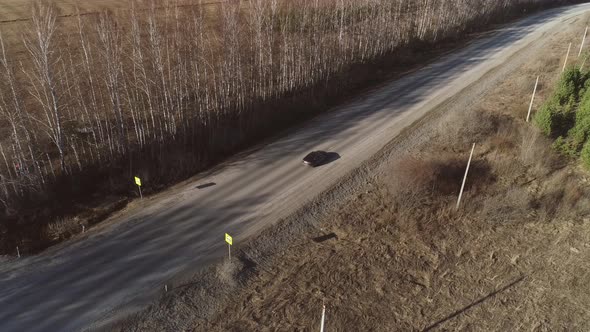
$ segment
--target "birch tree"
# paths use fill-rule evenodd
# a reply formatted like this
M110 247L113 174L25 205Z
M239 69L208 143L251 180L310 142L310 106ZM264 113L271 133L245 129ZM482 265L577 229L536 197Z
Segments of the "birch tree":
M53 40L56 29L57 14L54 6L39 2L34 2L32 13L32 33L25 41L25 45L30 55L30 59L33 64L33 70L27 73L30 80L30 93L43 111L44 119L38 121L45 128L49 138L57 149L62 171L67 172L66 163L66 149L63 128L63 105L58 91L60 82L60 73L57 68L60 57L57 51Z

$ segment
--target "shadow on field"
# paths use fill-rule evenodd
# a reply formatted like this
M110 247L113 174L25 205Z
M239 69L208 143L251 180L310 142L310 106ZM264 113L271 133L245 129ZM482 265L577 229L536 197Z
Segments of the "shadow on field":
M524 280L526 276L522 276L511 283L500 289L494 291L476 301L461 309L456 311L450 315L442 319L427 327L422 331L426 332L434 329L440 325L452 319L489 299L511 288Z

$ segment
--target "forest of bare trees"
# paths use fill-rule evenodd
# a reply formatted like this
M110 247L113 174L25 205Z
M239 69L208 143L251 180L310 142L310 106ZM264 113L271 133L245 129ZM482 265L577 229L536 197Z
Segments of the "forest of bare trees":
M127 195L133 192L132 176L139 175L154 188L193 174L230 153L307 112L290 106L309 92L326 87L333 77L346 72L351 65L373 61L415 43L430 43L454 37L525 8L557 3L552 0L229 0L213 6L204 6L193 0L192 3L159 2L141 7L131 1L127 10L78 16L65 22L56 7L46 2L32 3L32 18L18 43L0 38L0 202L4 210L2 219L23 223L39 220L50 221L52 215L88 197L113 193ZM40 217L37 210L48 206L55 210ZM12 50L23 46L26 51L23 55Z

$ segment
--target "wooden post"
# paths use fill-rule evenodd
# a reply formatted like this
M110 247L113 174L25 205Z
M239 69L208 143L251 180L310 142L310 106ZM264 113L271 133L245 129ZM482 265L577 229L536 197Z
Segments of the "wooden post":
M562 71L563 72L565 71L568 61L569 56L571 49L572 44L570 41L568 48L568 49L564 63L564 65Z
M539 76L538 76L535 84L533 93L527 115L526 122L529 122L530 116L532 109L535 96L539 80Z
M589 27L586 27L584 35L582 41L579 52L578 57L581 55L585 42L586 36L587 36L588 28Z
M461 202L462 196L466 182L471 162L475 147L475 143L473 143L473 145L469 159L466 169L459 195L456 207L457 210L459 207Z
M321 321L320 332L324 332L325 320L325 314L326 308L324 303L322 309Z

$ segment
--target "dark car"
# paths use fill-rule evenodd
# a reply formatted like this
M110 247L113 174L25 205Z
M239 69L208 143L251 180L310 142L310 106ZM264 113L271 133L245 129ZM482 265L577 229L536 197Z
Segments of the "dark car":
M315 167L320 166L327 162L329 158L329 153L324 151L314 151L306 155L303 159L303 163L312 167Z

